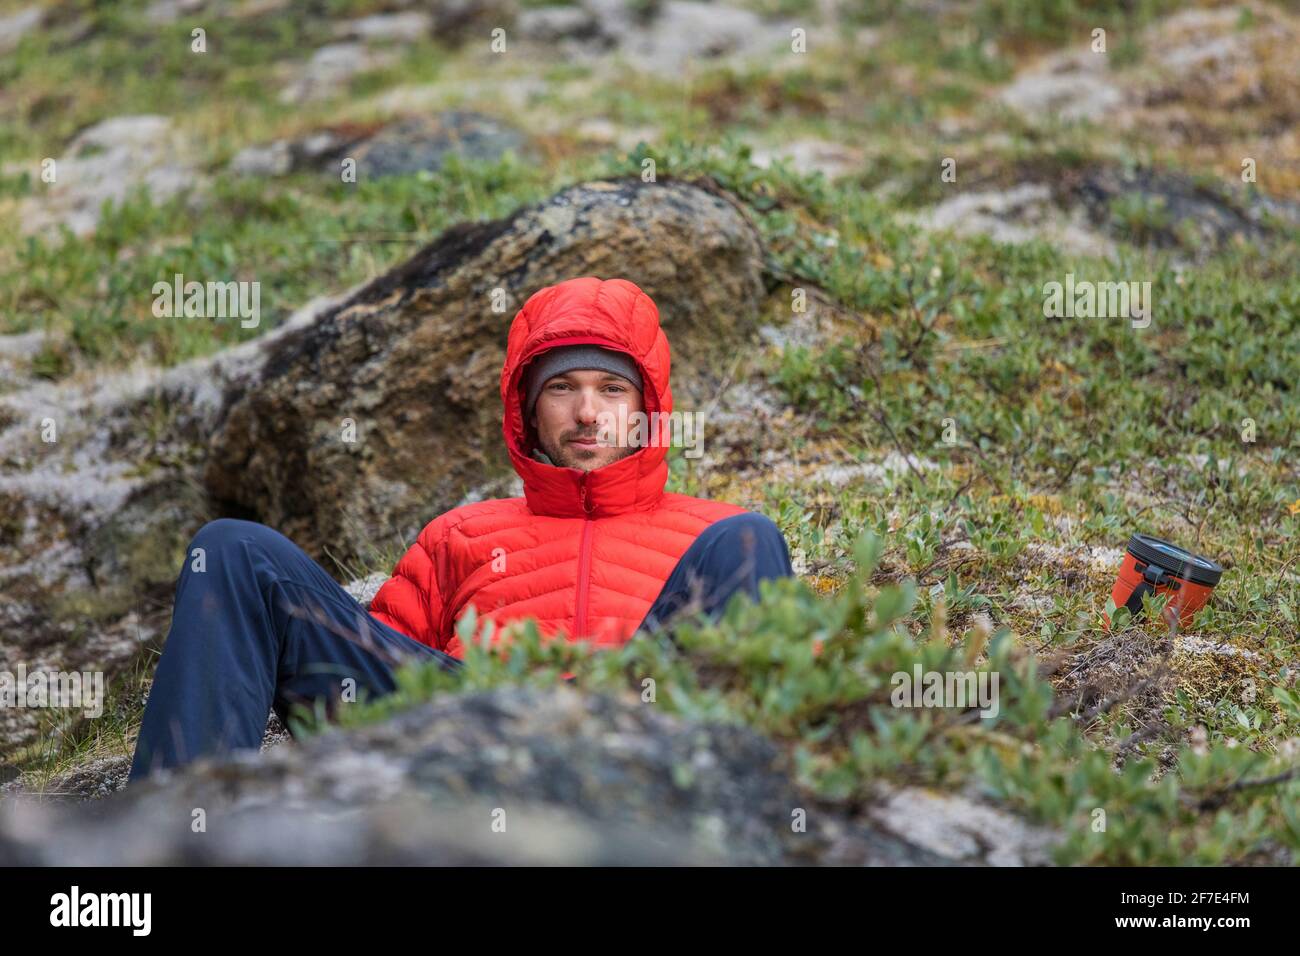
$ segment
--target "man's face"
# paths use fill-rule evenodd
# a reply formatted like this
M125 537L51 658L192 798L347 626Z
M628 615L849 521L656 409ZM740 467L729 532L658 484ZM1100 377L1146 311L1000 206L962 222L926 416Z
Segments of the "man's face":
M638 450L630 444L628 436L635 424L633 413L644 411L642 393L625 378L600 370L574 370L553 377L547 381L536 402L531 422L542 450L555 465L589 471L614 462ZM609 439L602 443L597 437Z

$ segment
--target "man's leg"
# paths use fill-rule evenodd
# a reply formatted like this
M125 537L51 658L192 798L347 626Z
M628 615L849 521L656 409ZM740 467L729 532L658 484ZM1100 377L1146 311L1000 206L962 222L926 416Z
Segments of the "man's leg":
M395 689L391 669L405 659L434 656L450 669L460 663L375 620L315 562L280 532L253 522L223 519L206 524L191 542L178 582L172 622L148 700L130 774L132 782L157 768L177 766L206 755L261 745L270 709L285 717L293 703L338 699L344 680L352 677L358 695L379 696Z
M705 529L681 557L641 625L644 630L656 631L668 626L673 615L700 611L711 617L719 616L733 595L742 591L754 599L759 597L758 581L793 575L787 544L774 522L760 514L749 512L716 522Z

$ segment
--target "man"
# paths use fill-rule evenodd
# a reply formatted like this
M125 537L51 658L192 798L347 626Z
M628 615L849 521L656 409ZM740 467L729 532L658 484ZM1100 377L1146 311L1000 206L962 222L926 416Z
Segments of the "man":
M284 717L294 702L337 701L345 678L374 697L394 690L393 667L407 659L432 657L446 668L457 668L464 651L455 624L472 605L480 627L534 617L543 636L620 646L639 628L655 631L688 607L716 616L737 591L758 597L758 581L792 574L786 543L771 520L732 505L665 492L667 415L672 412L669 347L651 298L629 281L584 277L545 288L531 296L511 323L501 381L504 439L525 496L460 506L426 525L366 610L299 548L275 530L253 522L222 519L205 525L191 543L177 586L173 619L146 708L130 779L224 750L259 746L271 708ZM643 447L631 443L642 415L654 424Z

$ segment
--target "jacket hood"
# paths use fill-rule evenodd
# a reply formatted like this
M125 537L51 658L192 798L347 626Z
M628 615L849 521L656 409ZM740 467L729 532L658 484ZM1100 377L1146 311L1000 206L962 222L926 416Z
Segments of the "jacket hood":
M521 476L529 509L537 514L566 517L597 517L653 508L662 497L667 477L666 451L667 415L672 411L669 344L659 324L658 309L648 295L628 280L582 277L544 288L530 296L511 324L502 374L503 434L514 469ZM590 344L627 353L638 364L643 382L643 400L646 413L659 412L660 439L619 460L589 472L548 464L533 458L523 411L523 371L531 360L551 347Z

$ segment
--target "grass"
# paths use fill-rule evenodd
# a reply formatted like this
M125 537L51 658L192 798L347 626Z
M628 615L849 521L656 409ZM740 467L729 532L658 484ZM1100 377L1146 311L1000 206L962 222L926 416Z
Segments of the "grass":
M774 285L769 318L787 320L795 289L833 319L831 335L753 349L744 371L783 403L785 415L766 437L784 467L753 470L740 452L698 466L674 458L670 486L764 510L780 524L804 573L760 608L738 608L722 625L683 630L680 649L640 640L613 654L522 642L508 659L474 648L467 688L578 672L584 686L631 694L653 673L663 706L691 718L749 722L797 754L804 785L851 806L881 781L975 787L1062 831L1060 862L1207 863L1292 859L1300 836L1295 779L1266 783L1296 767L1300 504L1296 234L1282 229L1260 244L1231 242L1188 265L1148 241L1171 226L1168 210L1147 199L1121 198L1108 209L1118 252L1112 260L1076 258L1042 242L1013 246L923 233L901 215L944 198L937 157L957 155L963 188L1000 188L1028 173L1066 174L1134 152L1103 124L1032 128L987 101L1030 58L1103 22L1116 46L1168 5L985 1L972 18L938 33L906 4L878 5L882 43L839 56L609 83L583 64L512 64L490 82L539 73L551 84L523 110L495 101L493 111L534 130L535 155L352 186L308 171L273 180L238 179L225 164L242 147L332 124L377 122L373 96L400 84L433 84L455 102L472 59L428 43L327 101L293 108L277 102L283 64L328 41L326 17L213 24L228 54L199 63L176 47L185 29L144 30L118 8L85 7L95 31L74 49L34 37L0 65L0 151L7 157L53 156L83 126L118 113L161 111L198 137L207 190L158 205L142 194L109 211L94 237L41 239L0 232L0 332L47 328L52 338L32 370L53 381L145 360L167 366L265 332L311 298L383 273L451 223L500 216L582 178L638 172L647 157L667 176L708 176L739 196L763 235ZM1220 559L1228 573L1190 630L1199 641L1236 652L1210 654L1148 622L1099 627L1115 568L1104 559L1136 530L1166 537ZM38 790L102 753L128 754L151 661L113 683L110 722L49 731L15 763ZM916 662L937 669L964 661L1003 674L1006 703L998 722L887 707L888 675ZM262 326L156 319L149 310L151 284L176 272L262 282ZM1151 281L1155 316L1146 330L1119 319L1046 319L1043 285L1076 277ZM748 140L814 136L861 147L864 167L840 182L754 165ZM657 131L629 154L584 147L573 128L590 116ZM348 717L371 719L452 688L434 674L409 674L401 694ZM1171 143L1142 144L1140 161L1212 178L1226 175ZM879 463L891 455L918 463L881 476L828 480L826 464ZM29 175L0 175L0 221L12 226L13 202L41 188ZM374 561L345 574L390 569L396 546L379 541ZM113 608L70 608L91 627ZM798 17L806 5L773 0L770 9ZM410 243L358 241L378 235L410 235Z
M81 360L119 364L141 357L167 366L267 332L324 288L341 290L404 260L432 235L465 218L491 218L509 211L522 196L541 196L536 170L508 157L495 166L459 166L452 162L440 177L403 177L368 183L330 185L318 196L300 187L307 174L289 178L280 194L267 195L262 182L219 177L200 214L188 210L188 196L157 206L144 195L113 209L92 238L51 243L31 240L12 250L13 266L0 293L7 302L7 332L41 327L68 337ZM263 319L257 328L244 329L237 319L179 321L153 316L152 283L178 273L188 277L215 275L260 282ZM190 231L184 225L200 220L212 226ZM514 188L507 198L500 196L504 182Z

